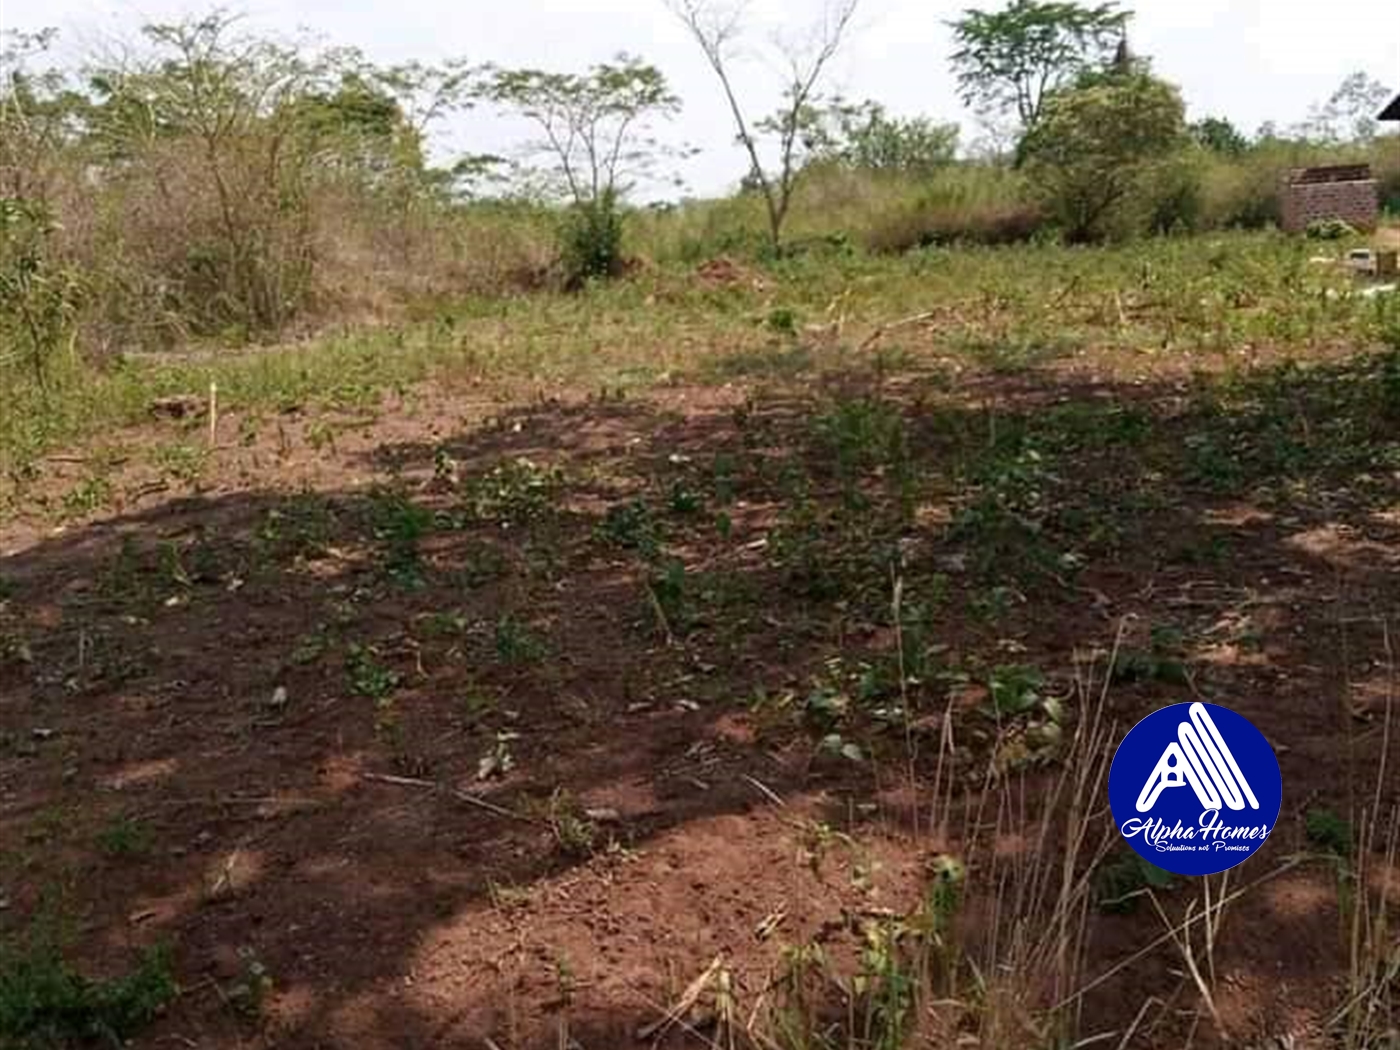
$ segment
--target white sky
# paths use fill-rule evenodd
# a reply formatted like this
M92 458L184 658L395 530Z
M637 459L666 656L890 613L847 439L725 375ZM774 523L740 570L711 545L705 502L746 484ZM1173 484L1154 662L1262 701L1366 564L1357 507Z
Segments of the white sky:
M683 170L691 191L718 192L737 180L744 167L716 84L698 49L659 0L234 0L228 5L248 13L250 27L285 35L307 27L333 43L355 45L380 62L465 56L472 61L579 71L624 49L660 66L686 105L669 134L702 150ZM1250 134L1266 119L1285 126L1305 118L1310 105L1323 101L1348 73L1362 69L1393 88L1400 87L1400 12L1392 0L1139 0L1130 36L1135 53L1153 59L1155 72L1180 85L1192 116L1225 115ZM978 136L974 120L959 104L946 58L952 47L945 22L967 6L999 7L1001 0L862 0L858 30L833 68L829 85L853 99L874 98L899 115L921 114L962 123L964 144ZM60 28L65 54L108 37L127 38L143 23L208 10L209 4L194 0L0 0L0 28L13 29ZM521 126L475 111L438 128L439 152L506 152L525 135ZM779 25L802 26L820 10L822 0L750 0L751 40L757 52ZM769 68L755 60L740 68L754 112L767 111L777 100L777 83Z

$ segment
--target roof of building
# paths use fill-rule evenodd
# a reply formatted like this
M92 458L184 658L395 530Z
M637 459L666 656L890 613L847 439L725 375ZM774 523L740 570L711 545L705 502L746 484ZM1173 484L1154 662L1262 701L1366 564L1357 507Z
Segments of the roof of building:
M1378 119L1384 121L1400 121L1400 96L1397 96L1379 115Z

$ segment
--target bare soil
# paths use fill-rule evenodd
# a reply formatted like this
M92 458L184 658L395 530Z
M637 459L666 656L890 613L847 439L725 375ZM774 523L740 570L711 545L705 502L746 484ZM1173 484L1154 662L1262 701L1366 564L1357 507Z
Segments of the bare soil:
M14 934L48 902L71 919L76 958L90 973L119 972L139 945L170 943L183 993L135 1046L350 1048L703 1046L714 1030L703 1008L660 1031L650 1028L717 957L749 1007L765 993L786 944L852 945L851 917L917 905L935 855L962 849L933 790L941 716L952 695L961 806L997 759L979 704L988 667L1035 665L1065 696L1116 647L1145 647L1153 625L1179 631L1185 677L1121 679L1105 695L1119 733L1157 706L1203 696L1249 716L1279 750L1285 806L1271 843L1232 876L1230 890L1257 884L1231 905L1213 956L1214 1021L1170 942L1148 952L1082 998L1080 1034L1131 1031L1129 1046L1330 1046L1329 1015L1343 999L1348 950L1334 862L1307 857L1306 814L1324 808L1353 820L1400 797L1400 776L1377 772L1393 690L1391 623L1399 598L1400 500L1392 467L1318 475L1291 505L1260 498L1252 479L1218 485L1153 480L1153 457L1185 455L1195 377L1162 361L1080 359L1028 374L948 373L932 356L901 370L703 386L680 383L617 401L564 390L539 403L502 406L454 392L418 390L362 419L292 411L243 436L236 414L196 482L172 482L138 452L179 438L198 444L198 423L160 422L129 436L107 508L62 526L40 514L0 524L0 761L0 928ZM802 587L773 555L792 500L783 469L801 465L818 508L843 498L830 448L812 442L812 417L841 398L880 397L906 422L912 458L936 476L899 535L910 597L927 602L936 652L970 681L925 686L913 738L854 724L863 762L827 752L817 731L755 703L756 696L805 698L834 654L876 662L892 652L889 573L860 567L860 544L824 555L849 568L832 594ZM1063 529L1113 531L1073 572L1029 573L1004 551L986 565L951 526L965 494L963 433L988 434L1064 405L1133 410L1149 422L1149 444L1063 451L1051 485L1095 479L1085 498L1134 508ZM638 552L610 537L609 510L643 497L665 527L665 550L706 585L669 606ZM1165 923L1146 902L1128 915L1092 913L1084 985L1160 937ZM463 514L469 480L522 458L564 477L539 503ZM376 485L438 515L395 562L395 520L375 517ZM58 493L83 478L85 463L55 462L45 483ZM1051 766L1005 773L1032 797ZM1180 881L1160 899L1178 917L1196 889ZM887 479L877 467L862 481L884 509ZM860 848L812 846L830 828Z

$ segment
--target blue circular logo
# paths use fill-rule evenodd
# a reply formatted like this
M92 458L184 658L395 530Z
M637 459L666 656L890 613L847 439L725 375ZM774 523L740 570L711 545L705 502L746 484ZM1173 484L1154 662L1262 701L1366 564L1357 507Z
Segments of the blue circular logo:
M1193 876L1215 874L1239 864L1260 848L1274 829L1281 806L1281 776L1275 753L1259 730L1247 719L1223 707L1198 702L1169 706L1146 717L1129 732L1117 750L1109 774L1109 800L1115 821L1130 846L1147 861L1174 874Z

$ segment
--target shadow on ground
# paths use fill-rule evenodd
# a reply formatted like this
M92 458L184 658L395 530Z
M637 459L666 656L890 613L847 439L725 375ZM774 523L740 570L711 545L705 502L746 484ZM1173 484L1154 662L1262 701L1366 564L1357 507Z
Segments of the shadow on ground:
M1107 692L1108 714L1124 727L1158 705L1202 696L1248 715L1279 749L1286 793L1274 861L1306 845L1304 818L1322 808L1349 815L1372 797L1388 705L1400 516L1387 363L1361 360L1325 371L1264 370L1235 385L1089 386L1004 376L949 390L918 376L848 375L736 397L696 388L642 400L535 404L449 436L380 443L345 466L373 486L202 493L82 526L30 545L0 566L0 898L12 933L47 902L74 922L82 954L98 968L121 966L132 945L172 942L184 993L150 1037L151 1045L372 1047L629 1045L716 955L730 960L746 995L761 993L778 941L799 942L870 906L908 908L920 895L929 854L967 844L931 833L942 817L928 790L952 696L963 802L992 768L1032 798L1054 754L1011 754L977 711L997 666L1037 667L1043 690L1073 696L1075 676L1115 647L1136 659ZM1266 1034L1322 1016L1343 962L1326 870L1242 899L1215 962L1234 978L1217 996L1233 1030ZM1143 1000L1126 990L1182 978L1168 944L1084 1000L1083 1034L1125 1029ZM1095 916L1085 981L1162 932L1158 918ZM1165 996L1148 1045L1173 1045L1200 1010L1194 991ZM831 869L811 861L819 817L867 843ZM915 730L893 733L880 715L898 694L896 637L903 640ZM1243 883L1268 871L1262 855L1245 865ZM754 935L780 915L781 937Z

